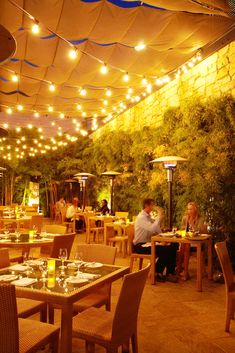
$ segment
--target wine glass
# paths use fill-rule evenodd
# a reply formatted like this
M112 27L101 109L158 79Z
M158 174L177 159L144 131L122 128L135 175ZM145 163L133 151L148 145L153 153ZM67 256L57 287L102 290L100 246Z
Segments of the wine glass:
M78 268L79 267L82 265L83 261L83 253L81 252L76 252L74 255L74 262Z
M40 266L39 267L42 274L42 280L44 281L46 277L47 273L47 262L48 262L46 258L43 258L39 261L41 261L40 264Z
M19 242L19 239L21 234L19 230L16 230L15 233L16 238L16 242Z
M67 248L60 248L59 251L59 256L58 256L61 260L62 265L60 267L61 269L65 269L67 267L65 266L64 265L64 261L66 261L68 257Z
M4 233L6 236L7 237L9 237L10 232L7 228L6 230L5 228Z

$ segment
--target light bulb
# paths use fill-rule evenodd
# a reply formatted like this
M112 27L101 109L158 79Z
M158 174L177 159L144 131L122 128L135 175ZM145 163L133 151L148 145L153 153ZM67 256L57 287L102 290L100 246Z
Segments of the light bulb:
M49 86L49 90L52 92L54 92L56 88L55 85L56 84L51 83Z
M53 121L51 124L51 126L55 126L55 122Z
M108 73L108 69L106 64L103 64L100 69L101 74L105 74L104 75Z
M87 92L85 88L81 88L80 93L81 96L86 96Z
M131 88L128 88L128 93L131 94L133 93L133 88L129 87Z
M6 110L7 114L12 114L12 110L9 106Z
M64 119L65 115L62 113L60 113L60 118L63 119Z
M38 24L36 23L34 23L31 28L32 33L34 34L38 34L40 32L40 28Z
M143 77L141 81L142 85L146 86L148 83L147 79L144 77Z
M93 116L95 118L99 117L97 116L99 115L95 113Z
M2 126L6 129L8 128L8 124L6 123Z
M35 112L34 115L34 117L38 118L40 116L38 112Z
M81 104L77 104L77 110L81 110L82 108Z
M53 112L54 108L51 106L49 106L48 109L49 112Z
M161 79L157 78L155 82L157 86L158 85L159 86L163 84L161 83L163 83Z
M13 74L12 77L12 81L14 82L18 82L19 80L19 78L17 74Z
M16 129L17 132L20 132L22 130L20 129L22 128L18 127Z
M31 129L33 128L33 125L32 124L28 124L28 128Z
M18 106L17 104L17 109L18 111L22 111L23 109L23 107L20 103Z
M105 101L104 99L103 104L107 106L108 105L108 101L106 99Z
M86 115L86 112L82 112L82 116L85 117L86 117L87 113Z
M146 47L146 45L142 42L138 43L134 48L136 51L140 51L145 49Z
M107 96L111 96L112 95L112 91L109 89L107 89L106 94Z
M152 85L150 84L148 84L146 90L149 94L150 93L152 92Z
M129 80L129 74L127 73L125 73L123 77L123 80L126 82L130 81Z
M77 48L72 48L74 49L70 49L69 52L69 57L71 60L75 60L78 54Z

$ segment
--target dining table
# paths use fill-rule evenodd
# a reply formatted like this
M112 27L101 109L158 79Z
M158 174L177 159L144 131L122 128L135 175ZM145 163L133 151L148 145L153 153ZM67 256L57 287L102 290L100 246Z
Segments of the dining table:
M167 244L171 243L188 244L193 245L196 249L197 264L196 275L196 287L198 291L202 291L202 280L204 268L204 252L207 247L207 271L208 279L212 281L212 236L208 234L202 234L194 236L187 236L183 237L171 232L166 233L162 233L157 235L152 236L151 241L151 283L155 285L155 273L156 253L155 246L157 242L161 244L165 243Z
M16 228L19 229L23 224L23 228L29 228L31 219L32 219L32 216L26 215L27 216L17 217L1 217L0 220L0 224L3 223L5 227L5 225L13 224L16 224Z
M22 298L27 298L41 301L61 306L61 330L60 353L72 353L72 331L73 303L74 303L96 289L106 284L110 284L115 281L123 277L124 275L129 273L129 267L116 266L97 263L87 263L83 262L79 264L69 260L64 262L65 268L61 269L61 261L58 259L48 259L47 262L48 271L42 270L42 265L39 263L46 260L35 259L22 265L17 272L17 266L13 266L0 270L0 281L9 277L11 281L16 287L16 296ZM21 269L25 266L25 270Z

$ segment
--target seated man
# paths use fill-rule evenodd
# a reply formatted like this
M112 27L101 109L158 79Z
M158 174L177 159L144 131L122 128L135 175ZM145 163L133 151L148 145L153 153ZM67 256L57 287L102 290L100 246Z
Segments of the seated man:
M76 214L78 210L78 198L73 198L73 203L67 208L66 215L66 221L68 222L72 222L75 218L75 227L76 231L81 231L83 223L82 220L78 219L76 219Z
M145 199L143 202L143 210L140 212L135 221L135 235L133 243L134 245L134 252L142 254L151 254L151 247L143 247L144 244L151 241L151 236L157 233L161 233L160 223L163 218L163 211L159 209L159 215L155 221L151 218L150 214L153 210L154 206L154 199ZM166 279L172 282L177 282L177 277L175 276L176 256L176 252L179 244L173 244L168 245L156 245L156 257L159 257L156 263L157 281L163 281ZM163 276L163 272L166 267L166 278Z

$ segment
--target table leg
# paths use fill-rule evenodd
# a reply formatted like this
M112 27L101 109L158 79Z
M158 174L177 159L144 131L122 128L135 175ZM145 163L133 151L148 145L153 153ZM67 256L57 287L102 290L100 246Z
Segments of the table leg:
M212 238L209 238L207 243L208 249L208 270L207 268L208 274L208 279L211 280L212 280L213 275L212 264Z
M197 289L198 291L202 291L202 267L203 269L202 262L202 244L200 243L198 244L197 245Z
M155 241L152 241L151 244L151 271L150 269L151 273L150 275L151 277L151 284L154 285L155 283L155 268L156 256L156 252Z
M60 353L72 353L72 325L73 311L72 309L73 307L71 303L70 303L63 306L61 312L61 336Z

